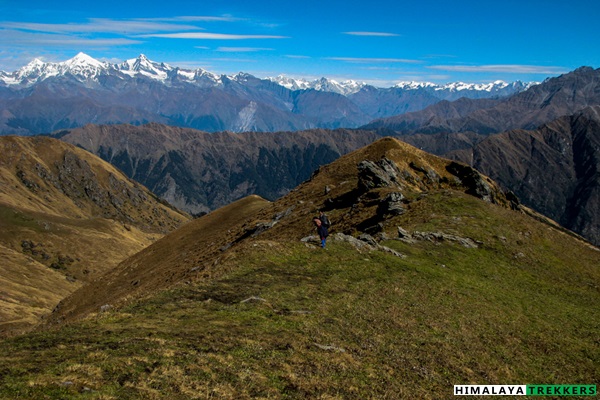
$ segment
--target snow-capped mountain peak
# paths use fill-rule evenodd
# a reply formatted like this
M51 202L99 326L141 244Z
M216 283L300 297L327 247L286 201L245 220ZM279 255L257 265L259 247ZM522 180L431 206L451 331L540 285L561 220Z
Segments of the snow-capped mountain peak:
M93 58L84 53L79 52L76 56L69 60L55 65L58 73L64 75L70 74L78 78L82 78L85 80L93 79L99 75L106 72L108 68L108 65Z
M283 75L279 75L275 77L271 77L265 78L271 81L292 91L299 90L305 90L310 88L310 82L305 80L300 79L296 79Z
M335 80L323 77L312 81L308 81L303 79L296 79L288 77L284 75L280 75L278 76L265 78L291 90L305 90L310 89L327 92L332 92L344 95L354 94L364 87L367 83L350 80L339 82Z
M116 69L130 76L142 75L159 80L165 80L170 72L174 70L174 68L167 64L154 62L147 58L144 54L140 54L137 58L127 60L121 64L115 65Z
M55 76L59 74L55 64L47 63L37 58L13 73L7 74L3 77L3 82L7 85L31 85L46 79L52 76Z
M105 64L101 62L82 52L81 52L71 59L66 61L63 63L59 63L59 65L63 65L70 68L86 67L101 68L105 68Z
M396 88L408 90L416 90L422 88L435 87L439 86L435 84L430 82L402 81L392 87Z

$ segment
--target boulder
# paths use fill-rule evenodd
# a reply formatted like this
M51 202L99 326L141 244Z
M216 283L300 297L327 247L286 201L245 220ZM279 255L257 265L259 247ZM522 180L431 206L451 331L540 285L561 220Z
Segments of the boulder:
M377 214L384 216L395 216L403 214L407 210L405 210L403 201L405 198L403 194L399 192L394 192L388 194L382 201L378 207Z
M387 187L391 187L399 185L401 180L401 172L393 161L383 156L382 160L375 162L366 159L358 164L358 187L360 190L365 192L375 188Z

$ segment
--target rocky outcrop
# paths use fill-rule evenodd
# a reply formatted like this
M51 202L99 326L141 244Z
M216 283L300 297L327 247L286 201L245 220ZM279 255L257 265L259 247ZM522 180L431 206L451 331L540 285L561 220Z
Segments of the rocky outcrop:
M401 172L395 164L394 162L384 157L380 160L375 162L368 160L364 160L358 164L358 189L365 192L375 188L390 187L400 184L400 178Z
M452 162L446 166L447 171L456 177L466 188L466 192L485 201L493 203L498 203L497 198L499 193L491 188L492 187L480 173L471 167L454 162Z
M379 215L388 216L395 216L402 215L406 211L404 202L405 198L403 194L399 192L393 192L386 195L383 199L378 207L377 212Z

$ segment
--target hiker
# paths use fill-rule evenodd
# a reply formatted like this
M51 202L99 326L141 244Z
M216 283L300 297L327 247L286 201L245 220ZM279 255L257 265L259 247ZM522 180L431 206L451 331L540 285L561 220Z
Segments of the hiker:
M328 230L330 228L331 224L326 214L322 211L320 211L319 214L319 219L324 227Z
M317 232L320 238L321 242L321 248L325 248L326 243L326 239L328 235L328 231L324 224L322 222L319 217L314 217L313 221L317 229Z

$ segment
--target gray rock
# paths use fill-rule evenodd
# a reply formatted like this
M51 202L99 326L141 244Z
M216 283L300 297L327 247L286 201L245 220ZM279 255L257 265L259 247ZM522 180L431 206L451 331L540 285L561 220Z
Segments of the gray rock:
M401 227L398 227L398 234L399 238L411 238L412 236L410 233Z
M375 239L371 236L367 234L363 234L358 237L360 238L354 238L353 236L347 235L341 233L337 233L333 236L333 240L340 241L349 243L358 250L366 250L370 251L377 250L387 252L401 258L405 258L406 256L392 249L385 246L378 244Z
M109 304L106 304L100 307L100 309L101 312L107 312L111 310L112 308L113 307Z
M376 162L365 160L358 164L358 188L362 191L368 191L375 188L399 186L401 179L401 172L394 162L384 157L380 160Z
M388 194L382 201L379 206L377 212L379 215L386 216L395 216L403 214L407 210L405 210L403 201L405 198L403 194L399 192L394 192Z
M311 236L307 236L301 239L301 242L307 243L313 243L320 244L320 239L318 236L314 235L309 235Z
M425 240L433 242L440 242L445 241L456 242L464 247L469 248L479 248L478 244L473 240L469 238L464 238L456 235L448 234L440 232L423 232L415 231L412 236L418 240Z
M367 243L372 246L377 248L378 244L374 237L366 233L364 233L358 236L359 241L360 240Z
M352 236L341 233L339 232L331 236L331 240L350 243L352 246L359 250L375 250L375 247L367 243Z
M395 250L385 246L379 245L378 246L378 250L380 250L391 254L397 257L402 258L406 258L406 255L402 254Z
M467 193L491 203L497 203L498 194L479 172L472 167L455 162L451 162L446 168L446 170L459 179L462 185L466 187L466 193Z

